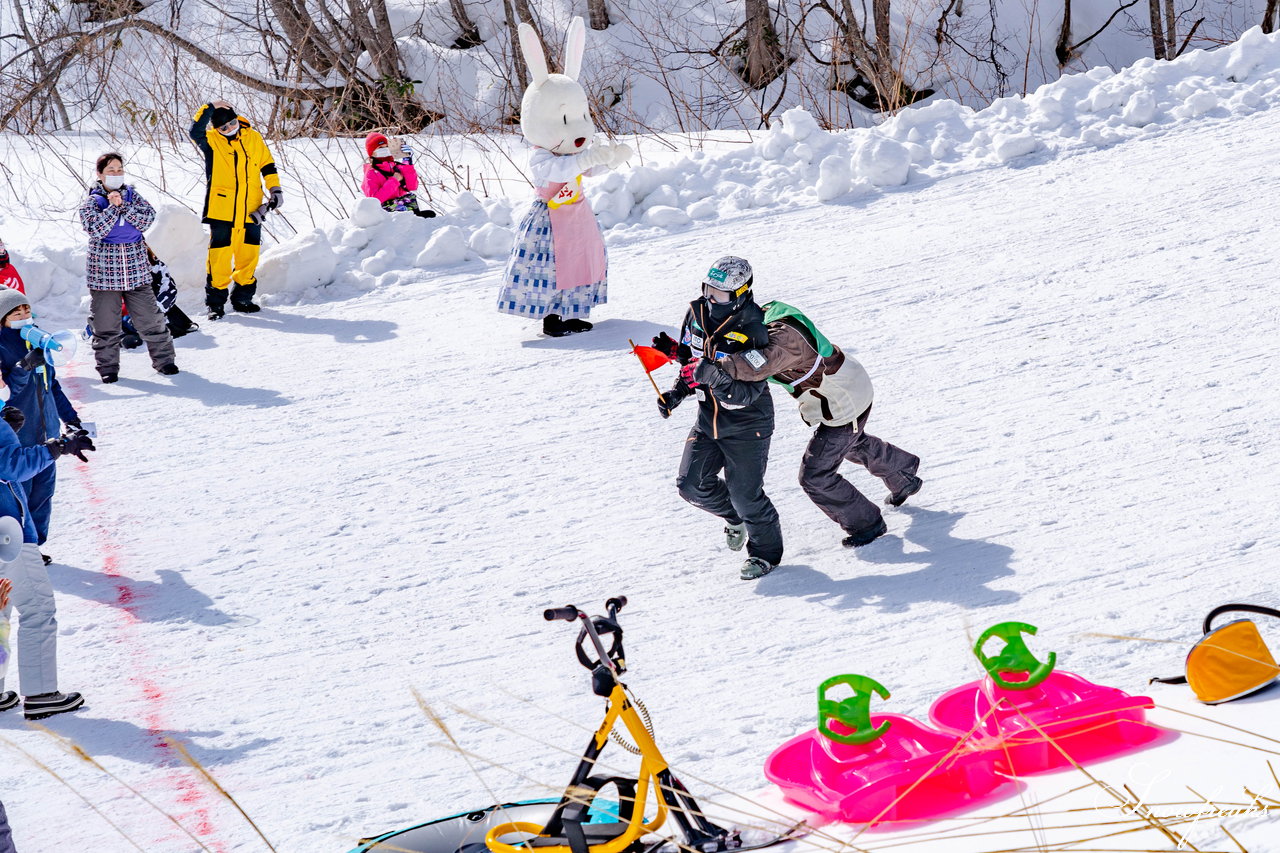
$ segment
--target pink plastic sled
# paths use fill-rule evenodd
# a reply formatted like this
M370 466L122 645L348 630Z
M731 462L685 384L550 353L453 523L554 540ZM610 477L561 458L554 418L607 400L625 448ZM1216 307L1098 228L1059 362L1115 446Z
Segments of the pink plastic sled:
M855 696L844 703L828 703L820 699L820 726L791 739L769 755L764 768L767 778L779 786L789 800L830 819L861 823L930 819L986 800L998 789L1013 783L996 772L996 754L962 748L956 734L941 732L910 717L894 714L871 716L865 712L869 698L855 687ZM874 681L857 676L837 676L819 688L820 697L831 683L849 683L854 679L888 698L888 692ZM862 704L862 724L854 726L847 723L859 714L839 714L852 704Z
M950 690L933 703L929 716L934 725L961 736L973 732L966 745L992 751L999 772L1019 776L1043 773L1096 761L1148 745L1165 732L1146 722L1144 709L1155 707L1151 698L1132 695L1115 688L1098 685L1070 672L1053 671L1035 686L1025 689L1007 689L986 678Z

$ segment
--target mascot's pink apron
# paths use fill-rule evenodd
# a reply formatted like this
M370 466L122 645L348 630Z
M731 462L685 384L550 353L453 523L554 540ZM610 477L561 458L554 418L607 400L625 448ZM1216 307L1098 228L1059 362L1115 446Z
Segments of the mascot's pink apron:
M571 183L554 183L538 188L539 197L547 202L550 216L556 273L556 290L564 290L592 284L604 280L606 273L606 253L599 226L581 187L581 175Z

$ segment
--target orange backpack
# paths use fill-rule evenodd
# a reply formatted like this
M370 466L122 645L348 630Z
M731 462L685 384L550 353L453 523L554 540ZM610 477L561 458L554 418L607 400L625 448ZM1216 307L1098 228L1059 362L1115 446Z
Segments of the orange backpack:
M1185 676L1150 679L1150 683L1189 684L1198 699L1207 704L1218 704L1249 695L1270 685L1280 674L1280 669L1253 621L1248 619L1236 619L1213 629L1212 622L1219 615L1229 612L1247 612L1280 618L1280 610L1258 605L1236 603L1217 606L1206 616L1203 626L1204 635L1187 654Z

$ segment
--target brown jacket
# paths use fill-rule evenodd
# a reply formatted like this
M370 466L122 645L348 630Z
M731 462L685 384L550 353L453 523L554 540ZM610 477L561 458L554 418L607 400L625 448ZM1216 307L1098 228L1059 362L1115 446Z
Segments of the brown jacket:
M793 387L792 394L798 401L802 418L811 426L821 423L836 426L852 423L871 406L873 393L870 379L862 365L833 344L831 356L822 358L806 333L784 319L768 324L769 342L764 349L738 353L716 363L733 380L754 381L771 378Z

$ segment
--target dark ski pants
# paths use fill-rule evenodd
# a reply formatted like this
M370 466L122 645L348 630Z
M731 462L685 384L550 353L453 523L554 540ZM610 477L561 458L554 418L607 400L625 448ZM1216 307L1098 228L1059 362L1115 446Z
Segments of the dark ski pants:
M855 534L874 526L881 520L881 509L838 473L840 466L846 460L861 465L884 482L891 492L903 486L916 471L920 461L918 457L865 432L864 428L870 412L870 407L855 423L839 426L819 425L805 451L799 477L800 484L812 501L830 518L850 534Z
M0 853L16 853L16 849L12 837L9 824L3 803L0 801Z
M783 542L778 513L763 489L763 481L767 464L770 438L750 438L714 439L694 429L687 439L677 479L677 487L682 498L694 506L720 517L730 524L745 523L748 537L747 551L750 556L759 557L774 565L780 564L783 553Z
M44 545L47 539L50 525L53 500L56 489L56 465L51 464L22 484L27 496L28 508L37 533L37 545Z
M118 374L119 370L120 349L124 334L122 328L122 306L127 308L135 329L146 344L153 366L157 369L175 362L175 348L163 314L157 304L155 294L149 284L137 289L126 291L90 289L90 322L94 331L92 346L95 353L97 370L102 375Z

